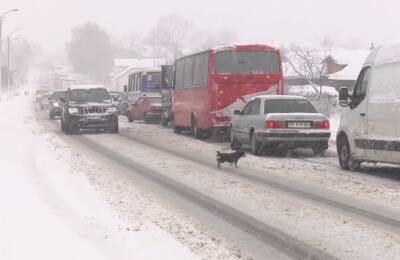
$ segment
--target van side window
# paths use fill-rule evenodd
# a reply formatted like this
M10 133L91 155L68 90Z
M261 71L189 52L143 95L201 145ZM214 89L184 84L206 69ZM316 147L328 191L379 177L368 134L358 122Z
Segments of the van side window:
M361 72L353 91L353 96L351 104L352 107L357 107L365 98L367 93L369 80L370 74L370 67L366 67Z

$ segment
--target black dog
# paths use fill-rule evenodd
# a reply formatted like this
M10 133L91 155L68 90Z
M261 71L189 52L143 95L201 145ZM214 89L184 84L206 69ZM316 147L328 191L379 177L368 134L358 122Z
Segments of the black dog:
M222 153L218 151L217 152L216 158L218 163L218 168L221 168L220 164L223 163L227 162L231 164L231 165L235 164L236 169L238 167L237 164L239 160L241 157L245 157L245 153L242 151L236 151L229 153Z

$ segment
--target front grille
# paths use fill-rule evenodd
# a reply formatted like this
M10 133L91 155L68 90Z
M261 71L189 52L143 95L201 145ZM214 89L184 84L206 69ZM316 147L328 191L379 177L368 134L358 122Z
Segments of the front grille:
M82 111L84 115L95 114L102 114L106 113L106 108L104 107L87 107L83 108L83 111Z

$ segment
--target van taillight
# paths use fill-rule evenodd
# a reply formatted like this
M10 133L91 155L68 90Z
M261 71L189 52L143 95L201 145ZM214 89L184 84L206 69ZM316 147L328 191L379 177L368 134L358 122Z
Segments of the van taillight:
M314 128L323 129L330 129L330 124L329 120L326 120L322 121L318 121L314 122Z
M286 128L286 122L284 121L271 120L267 120L266 123L266 128Z

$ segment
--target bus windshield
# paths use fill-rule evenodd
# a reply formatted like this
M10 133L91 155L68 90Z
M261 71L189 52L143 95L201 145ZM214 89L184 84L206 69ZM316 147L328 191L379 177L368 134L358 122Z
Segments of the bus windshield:
M143 77L144 89L142 90L147 91L160 91L161 87L161 73L159 72L151 72L153 73L148 73L144 76Z
M218 74L255 74L276 73L280 73L279 56L277 52L269 51L223 51L215 54L215 72Z

